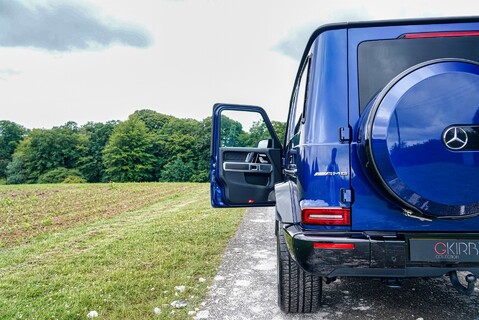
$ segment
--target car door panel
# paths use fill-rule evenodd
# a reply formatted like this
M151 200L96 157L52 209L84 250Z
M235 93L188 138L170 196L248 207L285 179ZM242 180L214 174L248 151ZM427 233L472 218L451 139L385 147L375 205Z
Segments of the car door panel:
M263 109L256 107L247 106L215 105L213 116L212 152L211 163L211 198L213 206L217 207L256 206L269 206L275 204L274 195L274 185L281 181L281 146ZM221 118L223 110L229 110L260 113L272 138L267 141L258 141L258 147L251 147L223 146L221 141Z
M219 173L220 178L225 191L225 197L227 203L233 205L274 204L272 196L270 194L273 190L275 181L275 177L279 174L273 170L273 166L269 160L271 158L270 151L274 154L274 150L262 149L226 148L220 148L220 163L222 163Z

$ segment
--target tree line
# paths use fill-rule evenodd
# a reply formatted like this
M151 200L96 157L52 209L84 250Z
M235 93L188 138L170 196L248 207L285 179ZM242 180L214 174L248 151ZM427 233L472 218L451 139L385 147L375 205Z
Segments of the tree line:
M39 183L126 182L143 182L154 181L177 182L206 182L209 178L209 159L212 121L210 116L204 120L184 119L159 113L152 110L144 109L133 112L126 121L90 122L80 127L73 121L51 129L28 129L16 123L6 120L0 120L0 181L9 184ZM256 122L246 133L240 123L227 118L222 127L222 139L234 141L236 146L252 146L265 136L266 126ZM284 123L272 122L279 135L284 135Z

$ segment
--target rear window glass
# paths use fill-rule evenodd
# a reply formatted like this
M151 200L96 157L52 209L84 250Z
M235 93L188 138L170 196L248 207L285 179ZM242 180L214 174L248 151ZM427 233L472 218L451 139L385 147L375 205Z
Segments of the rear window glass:
M370 41L362 42L358 48L358 65L359 87L360 113L362 113L372 98L396 76L405 70L419 63L435 59L444 58L458 58L479 61L479 36L471 36L469 37L450 37L415 39L401 39Z

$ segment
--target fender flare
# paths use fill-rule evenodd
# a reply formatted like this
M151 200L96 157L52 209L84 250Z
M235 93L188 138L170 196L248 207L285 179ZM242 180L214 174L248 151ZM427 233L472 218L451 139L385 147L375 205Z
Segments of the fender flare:
M276 220L277 220L284 224L291 224L299 222L299 215L301 211L298 199L298 190L296 184L290 181L287 181L282 183L276 184L274 188L275 192L276 202Z

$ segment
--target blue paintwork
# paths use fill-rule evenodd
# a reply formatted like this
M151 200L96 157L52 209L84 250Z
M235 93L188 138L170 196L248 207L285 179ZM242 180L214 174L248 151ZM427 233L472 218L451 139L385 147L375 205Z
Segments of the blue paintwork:
M273 149L260 151L267 152L275 170L265 187L254 179L236 184L234 191L230 184L237 176L228 176L220 162L232 159L243 163L244 150L240 150L242 157L231 156L228 148L219 148L220 112L225 109L261 112L269 129L273 129L263 110L256 107L218 104L214 106L211 166L211 198L213 207L227 207L234 203L250 207L262 205L249 201L260 193L264 204L271 204L273 193L277 199L276 228L283 231L290 254L300 267L319 276L417 277L438 276L457 270L478 271L478 262L459 262L473 257L435 254L431 239L439 241L477 242L479 238L479 65L454 58L423 62L429 55L414 55L398 59L388 73L378 73L375 81L361 83L361 96L372 100L360 111L358 78L368 70L358 70L358 60L370 69L373 61L379 61L383 69L394 63L386 52L388 44L401 44L408 50L430 44L407 39L360 45L363 41L397 39L403 34L442 31L479 30L479 17L462 19L382 22L330 25L318 29L309 40L296 77L290 107L284 149L275 144ZM301 208L339 208L350 208L351 226L317 226L301 224ZM443 141L449 128L466 128L471 135L472 144L463 149L454 150ZM292 120L302 110L294 110L301 78L308 80L304 121ZM465 48L476 43L464 38L464 47L449 46L453 41L445 43L436 40L439 50L448 45L442 56L457 55L475 57ZM354 250L322 250L314 243L353 244ZM420 238L429 240L432 248L415 249ZM421 255L425 249L431 261L411 261L412 256ZM233 194L248 200L233 202L225 198ZM365 53L368 49L374 55L358 57L358 52ZM273 192L272 185L282 179L282 183ZM302 70L310 70L307 78Z
M347 30L333 30L320 34L314 43L313 48L308 100L306 113L307 119L304 126L304 133L302 141L303 145L309 145L338 144L338 128L348 126L348 110L347 106L348 102L347 96L348 92L347 73L347 64L343 63L331 63L331 61L347 61Z
M357 154L357 144L352 147L353 164L352 168L353 176L352 183L355 193L355 202L353 206L353 230L371 230L392 231L431 232L452 232L456 231L463 232L471 232L479 230L479 217L471 218L462 220L438 219L434 219L430 221L421 221L417 219L407 217L402 214L402 208L393 203L388 201L370 184L361 167Z
M294 155L298 171L296 177L290 178L298 187L301 206L352 207L352 227L322 227L302 226L306 228L325 230L432 232L479 232L479 217L457 220L442 220L424 221L403 215L403 210L406 206L385 196L384 192L374 184L366 173L363 140L358 144L361 119L359 111L357 51L360 43L368 40L395 39L407 33L443 31L479 30L479 23L465 23L409 24L405 22L394 25L372 24L341 25L327 27L317 32L304 56L312 54L306 122L302 125L302 133L292 147L294 152L286 148L283 165L287 166L290 155ZM479 175L479 158L476 152L452 152L442 146L441 135L447 127L453 125L469 125L477 122L474 117L479 105L479 95L457 95L458 109L448 109L440 105L449 102L438 99L438 108L448 110L443 114L447 121L432 122L430 128L416 127L431 115L419 112L412 115L413 102L399 99L396 94L391 93L391 107L381 110L380 121L374 122L372 146L379 170L391 186L404 201L413 201L407 191L393 184L398 178L421 192L419 196L442 205L453 207L466 202L474 203L479 201L479 186L476 175ZM433 79L429 85L438 87L458 84L447 68L456 68L455 73L475 91L479 72L469 65L463 70L458 62L445 65L431 67L445 70L424 70L417 73L428 71L434 74L449 73L442 79ZM412 93L431 88L425 82L425 87L416 79L405 77L405 87L397 87L397 94ZM212 196L216 205L223 206L221 188L212 169ZM435 184L436 172L444 169L443 159L448 163L447 172L450 180L439 185ZM353 190L354 203L340 203L340 188ZM347 128L352 127L350 143L339 142L339 128ZM392 117L405 121L410 121L410 126L401 126L401 142L397 133L397 127L391 123ZM415 177L425 164L427 181L416 181ZM404 156L395 157L394 146L404 146ZM347 173L332 176L317 174L323 172ZM453 194L448 193L450 186L454 189L466 188ZM453 180L456 171L467 174ZM215 163L214 144L211 164Z
M421 196L437 202L441 208L453 206L462 202L466 203L477 202L479 187L477 180L478 168L478 156L475 152L455 153L444 148L441 139L441 135L448 125L467 124L474 124L474 115L479 105L476 100L475 107L463 101L469 99L478 100L477 93L466 97L459 95L454 98L460 103L454 104L457 108L443 108L447 120L439 123L430 121L430 128L413 128L424 118L436 119L435 115L422 114L416 108L414 117L410 112L415 108L403 100L396 101L399 105L397 115L401 121L410 121L411 126L407 129L401 126L401 143L411 146L400 158L393 155L393 147L400 144L396 126L394 110L385 111L379 118L387 122L375 123L373 147L378 157L379 170L383 170L388 182L392 185L395 178L399 177L421 192ZM378 27L349 30L349 37L349 98L350 122L353 127L353 140L351 153L352 175L351 183L355 193L355 202L353 206L353 230L376 230L433 232L438 231L454 232L479 231L479 217L460 220L441 220L423 221L405 216L401 213L405 206L401 206L396 202L390 201L371 184L370 180L364 173L364 158L361 162L358 155L364 152L356 143L360 125L357 68L357 47L363 41L371 39L394 39L405 33L436 31L454 31L479 29L479 24L459 23L434 25ZM445 72L447 68L456 68L470 75L461 77L472 87L476 86L477 70L469 64L465 70L457 64L434 66L435 70L424 70L437 73ZM419 80L408 78L404 84L413 88L411 92L422 90L421 85L415 86ZM447 184L443 180L438 183L438 178L444 179L444 176L439 177L437 173L446 170L449 177ZM415 180L416 173L424 174L424 168L429 179L422 181ZM456 84L452 77L437 78L436 86L442 81ZM402 189L397 189L399 196L407 197ZM445 90L438 87L436 91L438 96ZM452 102L438 99L437 104ZM445 159L450 165L445 167L441 161ZM391 94L390 99L397 98L397 93ZM420 152L423 157L418 157L416 152ZM407 88L397 88L406 92ZM453 195L450 190L457 190ZM416 134L420 132L421 138ZM463 166L467 163L467 169ZM396 106L393 102L391 107Z
M375 120L372 126L372 137L371 146L377 167L389 188L403 200L412 205L421 207L424 211L437 216L456 215L467 215L469 205L474 207L469 210L478 210L474 206L479 200L479 165L477 152L466 151L451 152L442 141L442 136L445 129L451 126L461 124L473 124L479 107L479 66L461 62L442 62L423 67L409 74L396 83L382 100L376 113Z
M406 24L393 26L384 26L360 28L353 28L348 30L348 63L349 67L348 71L349 81L349 99L350 107L349 112L350 122L353 126L358 123L360 117L359 110L359 93L357 72L358 68L357 53L357 49L360 43L366 41L375 39L379 40L390 39L396 39L402 35L409 33L429 32L452 31L458 31L479 30L479 22L473 23L470 22L466 23L454 23L411 25ZM353 130L353 141L357 141L357 130Z
M340 127L348 128L347 97L347 66L343 64L335 64L327 63L332 56L338 59L346 59L346 30L335 30L321 35L315 43L311 69L311 76L309 86L310 94L306 113L307 119L303 127L303 131L298 148L299 157L298 170L298 180L301 186L302 193L307 196L309 200L323 201L330 206L339 206L339 189L331 193L328 180L336 181L343 187L349 185L349 145L339 143L338 138ZM330 170L337 172L347 172L348 176L324 177L313 177L316 172L325 172ZM319 48L328 48L324 53ZM310 107L312 106L328 106L326 107Z
M297 162L298 171L297 180L300 197L300 203L302 207L346 207L350 205L340 202L340 188L350 189L349 151L349 143L339 143L339 127L348 128L347 89L347 65L343 63L330 63L331 59L339 61L347 61L347 32L343 29L324 32L314 41L310 72L309 91L306 114L307 120L304 125L299 145L296 148L298 153ZM319 176L319 172L343 172L347 175L325 176ZM338 227L314 227L315 228L331 230ZM342 231L350 227L339 227Z

